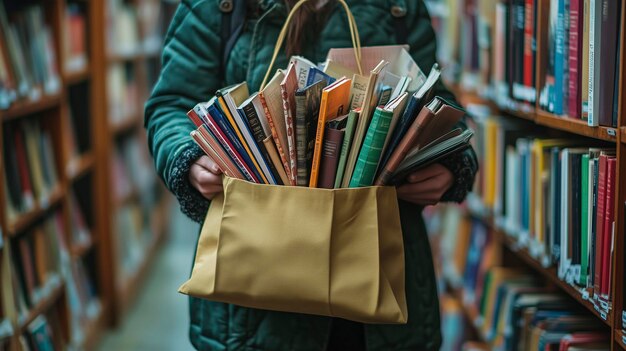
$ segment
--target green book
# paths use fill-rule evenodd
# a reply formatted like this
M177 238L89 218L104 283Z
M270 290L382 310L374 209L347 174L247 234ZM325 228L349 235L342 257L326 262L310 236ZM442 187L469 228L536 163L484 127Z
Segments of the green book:
M368 186L372 186L380 158L389 129L394 112L378 106L375 111L367 131L363 144L359 153L353 174L349 186L350 188Z
M360 108L350 111L347 122L345 129L345 133L340 154L340 157L337 169L337 172L335 180L334 188L340 188L343 177L344 172L354 133L356 123L360 115L361 109Z
M586 286L589 260L588 248L589 246L589 202L589 171L590 165L589 158L589 154L583 154L581 161L581 233L581 267L579 276L577 277L579 285Z

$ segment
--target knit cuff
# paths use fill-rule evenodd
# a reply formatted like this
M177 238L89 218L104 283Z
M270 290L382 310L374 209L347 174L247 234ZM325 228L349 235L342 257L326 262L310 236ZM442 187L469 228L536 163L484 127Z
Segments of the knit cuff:
M459 203L463 201L468 193L472 188L478 167L475 154L472 148L467 148L469 149L453 154L439 162L452 173L455 179L453 184L442 197L441 202L455 202Z
M205 153L194 143L189 143L190 147L186 148L176 159L169 177L170 181L170 190L176 197L179 203L182 213L186 215L193 220L200 223L205 219L208 209L210 201L202 196L199 191L192 186L189 180L189 173L191 165Z

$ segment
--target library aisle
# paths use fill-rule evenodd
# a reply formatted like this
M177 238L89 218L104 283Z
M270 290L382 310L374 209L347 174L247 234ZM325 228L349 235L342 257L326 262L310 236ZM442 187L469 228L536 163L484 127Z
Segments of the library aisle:
M120 350L129 350L140 351L144 350L165 351L172 350L181 351L194 350L188 340L188 311L187 296L177 293L178 287L189 274L198 231L198 225L190 220L178 210L178 206L174 204L171 210L172 215L171 222L163 249L158 255L137 298L137 303L131 308L119 327L107 332L98 348L99 351Z

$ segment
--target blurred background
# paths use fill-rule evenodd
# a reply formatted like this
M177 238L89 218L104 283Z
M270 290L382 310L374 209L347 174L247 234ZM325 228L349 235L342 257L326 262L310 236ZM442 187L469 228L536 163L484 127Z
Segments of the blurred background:
M619 172L626 172L626 119L623 115L624 87L624 11L623 0L425 0L438 38L438 56L444 79L471 116L467 123L476 133L473 143L481 164L473 192L464 204L429 207L425 211L438 274L445 350L626 350L626 336L623 331L624 221L626 186ZM0 0L0 141L2 165L0 196L0 346L3 350L190 350L186 297L176 292L190 271L199 226L183 216L153 170L143 127L143 105L158 77L163 38L178 2L173 0ZM596 174L604 163L605 179Z

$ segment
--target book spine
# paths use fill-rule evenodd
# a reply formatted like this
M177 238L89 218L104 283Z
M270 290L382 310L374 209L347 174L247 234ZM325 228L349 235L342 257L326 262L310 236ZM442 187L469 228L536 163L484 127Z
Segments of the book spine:
M295 132L297 167L297 186L308 186L308 181L307 152L307 139L306 116L306 96L303 94L295 94L296 107Z
M282 164L288 179L291 179L290 172L289 162L288 161L287 156L283 147L287 147L287 145L281 145L280 138L276 130L276 127L273 120L274 116L271 116L268 106L263 94L259 92L260 99L266 116L272 132L272 137L274 140L276 148L281 159Z
M524 86L531 89L533 88L534 74L533 49L534 27L534 0L525 0L524 37L524 48L523 52L524 56L523 70L524 74L523 79Z
M588 239L589 221L588 223L589 215L589 191L590 187L589 174L590 167L589 162L589 154L582 155L581 166L581 179L580 183L581 191L581 197L580 202L581 206L580 225L580 263L581 267L579 276L577 278L578 285L585 286L586 280L586 273L588 261Z
M271 161L274 165L283 184L290 184L289 179L286 174L284 169L282 166L282 162L279 156L275 145L272 137L268 136L263 141L264 145L269 154Z
M218 141L212 132L206 127L200 127L192 136L200 145L207 154L212 157L215 162L221 162L220 167L225 174L231 177L241 179L246 179L237 166ZM202 141L207 145L201 145Z
M564 80L565 42L564 38L565 32L565 0L558 0L558 7L556 40L555 61L555 76L554 99L554 113L557 115L563 115L563 92Z
M323 90L320 106L320 110L318 119L314 150L311 168L311 173L309 183L309 187L316 188L318 183L319 171L322 151L324 134L325 128L325 123L326 109L328 101L328 92Z
M369 186L373 184L385 139L386 139L393 114L377 107L369 127L356 163L355 169L349 187L354 187Z
M598 97L595 95L599 95L599 82L598 84L599 76L600 46L600 26L601 22L597 17L601 12L601 8L602 0L590 0L589 12L589 44L588 93L588 126L599 126L599 106L598 108L599 101L595 102ZM598 72L596 72L596 68L598 68Z
M226 141L228 145L235 153L238 159L240 159L243 164L252 177L252 182L261 183L261 177L257 172L251 160L249 155L244 148L240 139L237 137L232 129L231 124L227 121L225 116L214 106L210 106L209 117L210 122L209 126L213 125L221 134L220 135L223 140L220 140L220 144ZM212 132L216 133L212 128Z
M326 137L324 138L323 153L320 168L320 172L319 187L322 188L333 189L335 180L339 158L339 154L344 135L344 131L326 127Z
M213 120L210 120L208 124L207 124L200 128L208 128L218 140L228 154L248 181L254 182L258 183L258 178L256 178L249 168L241 158L235 149L230 142L219 128L215 125Z
M281 93L283 105L283 110L285 121L286 133L288 145L288 153L290 181L291 185L297 185L297 166L296 143L294 129L294 118L292 110L291 100L286 86L281 84Z
M203 123L202 119L200 118L194 109L187 111L187 115L192 122L193 122L196 127L200 127Z
M599 161L598 186L597 208L596 217L596 240L594 270L594 293L599 294L601 290L602 264L602 256L604 252L603 248L604 236L604 219L606 207L606 197L607 163L607 155L601 155Z
M246 118L247 124L251 131L254 139L262 157L259 161L266 165L269 169L271 177L270 181L278 185L284 185L278 176L278 173L274 165L270 160L270 157L262 141L267 137L265 134L255 108L253 104L248 104L243 107L243 111Z
M28 161L22 132L17 128L13 129L18 170L20 175L20 182L22 193L22 202L27 210L33 207L34 202L34 198L30 172L28 166Z
M610 279L611 263L611 257L613 233L614 213L615 208L614 204L615 188L616 158L612 157L607 159L606 176L606 191L605 195L606 199L605 210L603 214L604 220L602 252L601 279L601 287L600 292L602 297L608 297L610 293L609 289L611 278Z
M342 144L339 162L338 163L337 172L335 181L334 188L341 188L346 163L351 145L355 127L359 112L352 110L348 119Z
M583 8L582 0L571 0L570 5L570 20L569 43L569 83L568 87L569 91L568 96L568 115L573 118L581 119L581 76L580 72L581 68L581 46L582 34L581 30L583 26L582 22L583 16L582 12Z
M617 42L618 23L617 19L618 15L618 1L610 0L602 0L602 11L597 19L601 21L601 48L602 52L599 72L595 71L599 76L600 91L599 102L599 125L612 127L613 105L614 89L616 77L615 74L615 65Z
M568 102L569 104L569 81L570 77L569 72L569 55L570 39L569 35L570 31L570 0L564 0L563 25L563 72L562 95L562 115L567 115L569 111Z
M591 229L589 243L590 247L589 268L587 287L594 288L595 272L596 248L597 226L598 200L599 192L598 194L599 176L599 159L595 156L592 162L593 164L592 197Z
M579 80L580 88L579 86L580 94L580 105L581 117L584 121L588 119L588 112L589 70L590 24L590 0L583 0L583 5L582 22L583 26L582 31L582 40L580 43L582 52L579 57L582 61L579 66L581 70L581 76Z

